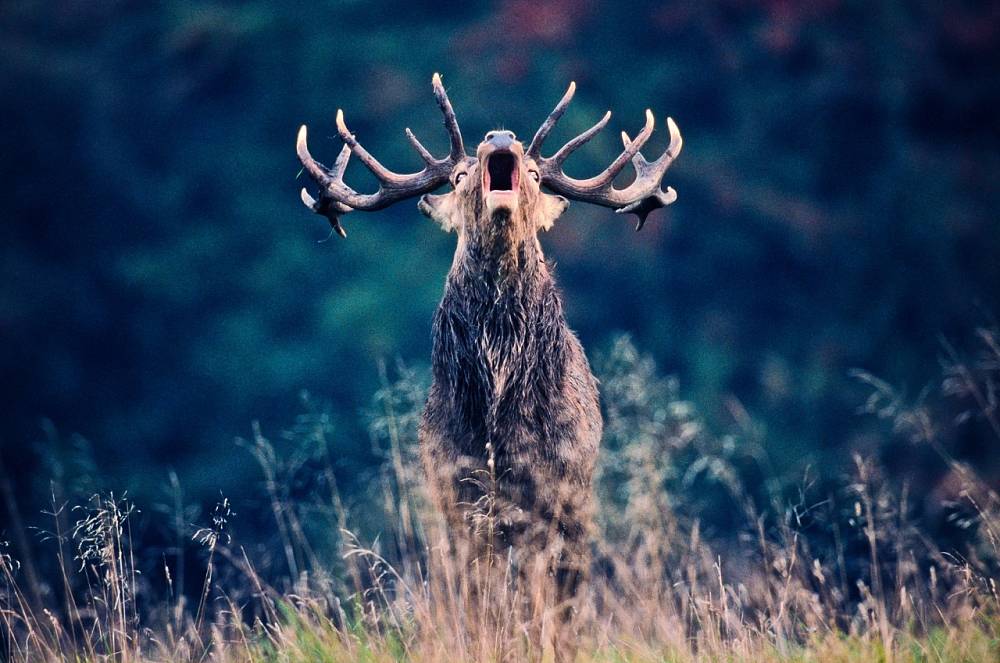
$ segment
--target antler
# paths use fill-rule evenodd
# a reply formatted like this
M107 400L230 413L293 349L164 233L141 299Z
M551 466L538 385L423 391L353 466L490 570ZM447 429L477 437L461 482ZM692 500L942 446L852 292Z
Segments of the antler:
M592 127L569 141L551 157L545 158L540 155L542 144L568 106L575 92L575 83L571 82L565 94L536 133L526 153L538 163L542 183L553 191L569 198L613 208L618 213L634 213L639 218L635 230L641 230L650 211L670 204L676 200L676 192L670 187L661 191L661 181L666 171L681 151L683 143L679 130L671 118L666 118L671 139L668 147L660 157L651 163L639 151L653 132L654 120L652 112L647 109L645 126L633 141L622 131L624 150L602 173L590 178L581 180L567 176L562 169L562 165L572 152L589 141L606 126L611 116L610 110ZM628 186L620 190L613 186L613 181L631 159L637 178Z
M386 168L360 144L346 126L342 110L338 109L336 119L338 133L345 143L332 168L328 168L315 160L310 154L307 145L307 129L304 125L299 128L296 146L297 155L307 173L321 188L319 200L313 199L304 187L300 193L304 204L318 214L326 216L334 230L344 238L346 233L340 223L340 217L354 210L373 211L383 209L403 199L414 197L433 190L448 181L452 170L466 155L461 134L454 111L441 82L440 75L435 72L432 81L435 98L444 116L444 124L450 136L450 154L444 158L436 160L407 127L405 131L407 138L426 165L421 171L411 174L398 174ZM343 176L352 152L374 174L379 183L379 190L372 194L359 193L344 183Z

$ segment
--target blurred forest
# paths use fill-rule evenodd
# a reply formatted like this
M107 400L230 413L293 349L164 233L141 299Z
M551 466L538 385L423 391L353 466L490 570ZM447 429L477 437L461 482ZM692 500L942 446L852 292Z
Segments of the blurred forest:
M669 374L715 430L752 429L777 476L796 480L809 465L837 477L855 450L881 458L888 471L930 491L939 479L928 452L877 432L880 422L857 416L868 390L849 375L857 367L904 387L914 400L941 375L939 362L1000 311L1000 6L995 2L608 2L586 1L281 3L22 0L0 4L0 211L0 364L4 387L0 440L5 501L0 538L10 537L15 509L30 523L49 502L53 478L80 494L111 488L148 505L169 501L173 472L187 502L209 506L224 492L239 513L245 540L268 514L257 462L233 438L252 436L252 421L279 449L293 444L296 415L323 416L340 491L362 508L382 456L369 428L372 396L406 366L421 368L430 358L430 321L456 241L419 215L413 202L344 219L349 238L330 237L324 220L301 206L293 141L299 124L308 123L314 155L329 163L339 147L332 121L338 107L366 147L396 170L420 167L402 132L407 125L437 154L447 145L430 89L431 73L441 71L469 145L500 125L529 137L573 79L579 90L549 149L614 110L611 127L572 158L566 170L579 177L599 171L620 151L619 130L637 131L647 105L658 117L650 154L666 145L664 117L674 117L685 137L685 150L666 178L680 198L638 232L611 211L575 203L543 241L563 290L569 321L595 358L625 332ZM949 450L997 481L1000 463L971 425L950 435ZM359 189L373 184L361 168L347 174Z

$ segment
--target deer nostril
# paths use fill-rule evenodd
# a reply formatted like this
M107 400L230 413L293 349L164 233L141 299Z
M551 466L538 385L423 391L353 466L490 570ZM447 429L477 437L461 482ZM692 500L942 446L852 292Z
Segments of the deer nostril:
M491 132L486 135L486 141L498 149L507 149L512 145L515 139L514 133L510 131L501 131L497 132Z

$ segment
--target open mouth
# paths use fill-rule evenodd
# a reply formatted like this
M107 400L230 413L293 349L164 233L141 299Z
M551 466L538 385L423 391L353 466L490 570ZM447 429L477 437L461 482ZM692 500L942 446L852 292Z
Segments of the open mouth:
M497 151L490 154L487 158L486 168L484 170L484 191L489 192L497 192L504 191L511 192L517 189L519 175L517 158L512 152L504 151Z

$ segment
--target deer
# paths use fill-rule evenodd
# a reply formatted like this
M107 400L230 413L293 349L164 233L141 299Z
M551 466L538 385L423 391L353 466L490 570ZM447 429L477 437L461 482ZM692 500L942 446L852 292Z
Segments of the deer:
M425 165L418 173L400 174L387 169L360 144L345 123L342 109L336 112L336 127L343 146L331 169L317 162L308 151L306 125L299 129L296 152L306 173L320 189L316 199L303 187L300 198L310 210L325 217L335 233L347 237L340 218L353 211L374 212L419 195L418 211L457 235L456 250L433 322L432 381L419 429L419 450L432 499L453 535L469 539L475 536L475 515L487 494L498 521L492 545L517 553L547 551L547 575L554 581L556 601L571 602L587 575L592 484L603 426L597 384L580 341L567 324L552 269L543 252L538 233L551 229L572 200L612 209L619 214L634 214L639 231L651 212L675 202L676 192L661 185L664 174L682 150L682 138L674 120L667 118L670 142L659 158L649 162L640 151L654 131L654 113L645 111L645 125L633 140L622 131L623 150L599 175L576 180L563 172L564 161L608 125L611 112L548 157L542 155L543 144L571 102L576 86L573 81L526 148L511 130L489 130L472 155L467 154L456 116L438 73L431 84L451 143L447 157L435 158L407 127L404 134ZM380 184L376 193L358 193L343 181L352 154L370 170ZM636 175L630 185L618 189L613 182L630 162ZM445 185L451 185L446 193L431 193Z

